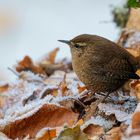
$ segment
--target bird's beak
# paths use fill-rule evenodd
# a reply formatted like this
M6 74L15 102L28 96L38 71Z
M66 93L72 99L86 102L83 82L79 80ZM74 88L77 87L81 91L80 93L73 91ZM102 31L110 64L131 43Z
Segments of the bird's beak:
M60 42L70 45L71 42L68 40L57 40Z

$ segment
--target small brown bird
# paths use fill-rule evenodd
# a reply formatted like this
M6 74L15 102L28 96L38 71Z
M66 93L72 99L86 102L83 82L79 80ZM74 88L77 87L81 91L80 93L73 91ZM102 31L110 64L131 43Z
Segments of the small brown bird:
M94 35L83 34L76 37L69 41L65 40L57 40L59 41L67 44L70 46L72 57L72 62L73 68L80 80L90 89L97 93L103 92L107 92L106 98L110 93L115 91L122 87L127 80L132 79L140 79L140 77L135 73L140 66L140 65L136 58L123 48L118 46L118 45L111 41L102 37L95 35Z

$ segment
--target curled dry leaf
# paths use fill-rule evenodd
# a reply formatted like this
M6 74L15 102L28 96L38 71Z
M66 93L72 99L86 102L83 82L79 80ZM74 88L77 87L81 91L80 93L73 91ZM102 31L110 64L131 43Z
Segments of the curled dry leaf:
M55 105L44 104L38 111L34 113L30 116L26 117L22 119L19 119L13 122L12 122L4 127L1 131L6 134L9 138L15 139L18 138L22 139L25 136L29 134L31 138L34 138L38 131L43 128L46 127L54 127L52 128L59 126L64 125L64 123L67 123L69 127L70 126L73 125L76 120L77 120L78 114L74 113L71 111L62 107L59 107Z
M59 52L59 48L56 48L48 54L48 61L53 64L54 62L55 64L55 60L58 50Z
M59 48L56 48L50 52L44 56L42 56L44 57L39 60L40 65L42 63L46 64L44 63L49 64L54 64L55 62L56 56L59 50Z
M61 64L48 64L48 62L41 62L40 65L45 71L47 74L47 75L51 75L52 74L57 70L61 70L66 71L65 65Z
M22 59L24 60L22 60L17 64L16 69L18 72L26 71L30 71L36 74L45 74L45 72L42 68L42 67L35 65L32 60L29 56L26 56Z
M66 96L66 94L68 90L67 84L66 81L66 72L64 75L63 81L61 83L60 81L59 88L61 90L62 96Z

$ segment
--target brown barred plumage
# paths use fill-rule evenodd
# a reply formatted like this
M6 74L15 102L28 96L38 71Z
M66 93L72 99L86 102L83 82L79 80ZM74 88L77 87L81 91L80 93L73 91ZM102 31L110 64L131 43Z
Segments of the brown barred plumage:
M94 35L82 34L84 35L80 35L69 41L59 40L60 41L64 43L67 43L70 47L72 56L72 60L73 68L79 78L84 84L95 92L111 92L115 91L125 84L124 83L130 79L139 79L139 76L135 73L138 67L140 66L139 63L134 56L133 56L123 48L118 46L118 45L111 41L102 37Z

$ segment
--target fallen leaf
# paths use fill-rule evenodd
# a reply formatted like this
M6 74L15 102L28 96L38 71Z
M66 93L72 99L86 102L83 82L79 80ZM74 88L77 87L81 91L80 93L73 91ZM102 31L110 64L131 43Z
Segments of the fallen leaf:
M58 50L59 52L59 48L56 48L48 54L48 61L53 64L54 62L55 64L55 60Z
M65 74L62 82L60 82L59 87L59 88L61 92L62 96L66 96L66 94L68 90L66 80L66 72Z
M66 70L65 65L61 64L48 64L48 62L46 61L42 62L41 61L40 65L44 70L47 74L47 75L51 75L52 74L57 70L67 71L67 68Z
M16 71L20 72L25 71L31 71L36 74L46 74L44 70L43 71L42 67L35 65L29 56L26 56L23 58L24 59L19 62L18 63L16 67Z
M47 64L55 64L55 59L57 54L59 50L59 48L55 48L55 49L45 55L40 59L38 63L40 64L44 64L42 63Z
M3 84L5 85L0 85L0 93L7 91L9 87L9 84Z
M86 134L82 132L82 129L81 131L80 126L77 126L73 128L66 128L61 132L56 140L88 140L88 138Z
M44 104L38 111L34 113L30 116L26 117L27 118L17 120L14 122L12 122L4 127L1 131L6 134L9 138L15 139L18 138L22 139L25 136L29 134L31 138L34 138L37 132L41 129L45 127L55 127L64 125L66 123L69 125L67 126L72 126L77 119L78 118L78 114L74 113L73 112L69 110L64 108L65 107L61 107L54 105Z
M84 128L83 132L88 135L88 137L89 139L95 137L99 137L104 134L105 134L103 127L102 127L98 125L95 125L91 124L89 125L85 128Z
M132 129L135 129L140 128L140 112L135 112L132 118Z
M81 119L77 122L76 126L77 125L81 126L84 122L83 119Z

